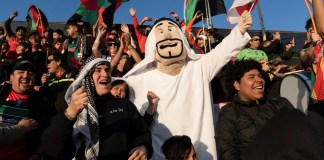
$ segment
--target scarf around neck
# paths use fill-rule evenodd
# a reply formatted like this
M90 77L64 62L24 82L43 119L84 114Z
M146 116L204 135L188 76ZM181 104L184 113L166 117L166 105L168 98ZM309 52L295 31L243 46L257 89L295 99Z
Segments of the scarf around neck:
M93 69L99 64L109 62L105 59L99 58L94 59L94 57L89 57L84 66L81 70L76 80L71 84L66 93L65 98L66 102L69 104L71 99L71 95L79 88L83 85L85 87L89 101L87 107L83 109L81 113L79 114L75 123L73 127L74 129L72 134L76 149L76 154L80 147L83 140L85 143L85 153L86 159L90 159L94 160L98 159L99 149L99 128L98 115L95 100L96 95L95 88L92 78Z

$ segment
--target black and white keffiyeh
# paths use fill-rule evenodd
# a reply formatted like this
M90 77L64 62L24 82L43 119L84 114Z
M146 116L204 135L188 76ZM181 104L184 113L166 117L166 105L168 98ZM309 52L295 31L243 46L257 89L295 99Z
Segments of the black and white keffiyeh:
M95 99L96 93L94 83L92 78L92 74L96 66L100 64L104 64L109 65L109 63L106 59L100 58L89 57L85 62L85 64L82 68L76 80L71 84L66 93L65 98L66 102L69 104L71 99L71 95L79 88L84 84L87 94L88 98L88 102L87 106L78 116L76 121L74 125L73 138L76 149L77 153L83 140L85 143L85 156L87 160L94 160L98 159L99 149L99 128L98 115L95 103Z

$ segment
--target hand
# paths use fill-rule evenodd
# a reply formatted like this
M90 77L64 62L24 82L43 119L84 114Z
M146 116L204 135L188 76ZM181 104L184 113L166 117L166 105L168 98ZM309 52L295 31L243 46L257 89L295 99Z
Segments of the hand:
M171 13L170 11L170 16L177 19L179 18L177 13L173 11Z
M107 26L104 22L101 22L100 26L98 27L103 28L105 28L106 30Z
M98 27L98 35L100 38L103 34L104 36L105 31L106 33L106 28L102 27Z
M275 69L275 73L279 73L279 71L283 68L287 67L287 65L281 64L279 64Z
M268 47L271 43L271 41L266 41L262 43L263 47Z
M281 38L280 32L278 31L276 31L273 35L273 40L280 40Z
M318 42L322 40L319 34L315 32L312 32L311 35L312 42L316 44Z
M136 147L131 150L129 154L130 154L130 156L128 160L147 160L147 150L145 146L143 144L142 146Z
M196 19L202 16L204 14L200 11L197 11L194 16L193 19Z
M134 8L130 8L129 11L129 12L131 16L135 16L136 14L136 10Z
M237 25L242 34L244 34L252 25L252 17L250 13L246 10L242 13L240 20Z
M130 34L128 33L123 33L123 35L124 39L122 39L126 42L125 43L126 46L131 45L131 41Z
M38 124L36 120L32 119L24 118L18 122L18 125L22 127L24 131L24 132L28 132L37 128Z
M12 12L12 14L10 15L10 19L12 19L16 17L17 15L18 17L18 11L16 11Z
M295 45L295 39L294 36L290 42L292 47L296 46Z
M295 68L299 65L292 65L294 66L289 66L288 70L293 71L297 69Z
M47 81L48 83L49 79L47 75L47 73L44 73L41 78L41 82L43 86Z
M152 21L152 18L148 16L147 16L143 18L145 19L143 20L148 21Z
M69 117L76 118L79 113L81 113L84 108L87 107L88 101L88 99L86 91L84 86L82 86L82 87L78 89L72 94L70 103L69 104L67 110L66 108L66 113Z
M124 24L122 24L121 27L121 31L123 31L125 33L130 33L129 30L129 29L128 25Z
M152 115L156 112L157 108L158 98L154 92L150 91L148 91L147 96L148 102L149 100L149 105L146 111L149 115Z
M270 68L268 64L268 61L266 60L260 60L259 62L262 66L262 70L266 72L270 70Z

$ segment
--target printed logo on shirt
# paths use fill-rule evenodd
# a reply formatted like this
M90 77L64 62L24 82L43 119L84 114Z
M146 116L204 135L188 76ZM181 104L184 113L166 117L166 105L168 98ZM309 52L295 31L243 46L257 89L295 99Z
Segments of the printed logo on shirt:
M124 108L116 108L118 109L113 109L108 112L111 114L121 112L125 111L122 109Z

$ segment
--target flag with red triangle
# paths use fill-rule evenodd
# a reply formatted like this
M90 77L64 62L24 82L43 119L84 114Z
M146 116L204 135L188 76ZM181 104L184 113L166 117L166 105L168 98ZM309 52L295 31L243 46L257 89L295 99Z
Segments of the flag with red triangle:
M209 4L207 5L205 0L185 0L184 3L184 12L185 24L188 24L192 19L194 15L197 11L201 11L204 15L205 19L209 13L206 13L207 7L209 5L210 11L210 15L213 16L224 13L226 13L226 9L223 0L208 0ZM199 22L199 20L198 19L195 23Z
M245 10L249 11L253 10L253 9L256 5L258 1L259 0L234 0L233 4L232 5L228 11L228 14L227 12L229 22L232 24L238 23L241 15Z
M48 22L46 17L44 13L37 7L34 5L33 5L29 7L26 18L27 22L27 26L28 30L33 31L38 31L39 36L42 37L44 33L45 30L49 28Z
M127 2L130 0L80 0L80 5L77 9L73 16L68 20L68 24L70 22L79 22L81 21L85 23L88 23L90 27L98 23L99 25L103 25L103 23L109 27L112 25L115 11L118 9L123 2Z

